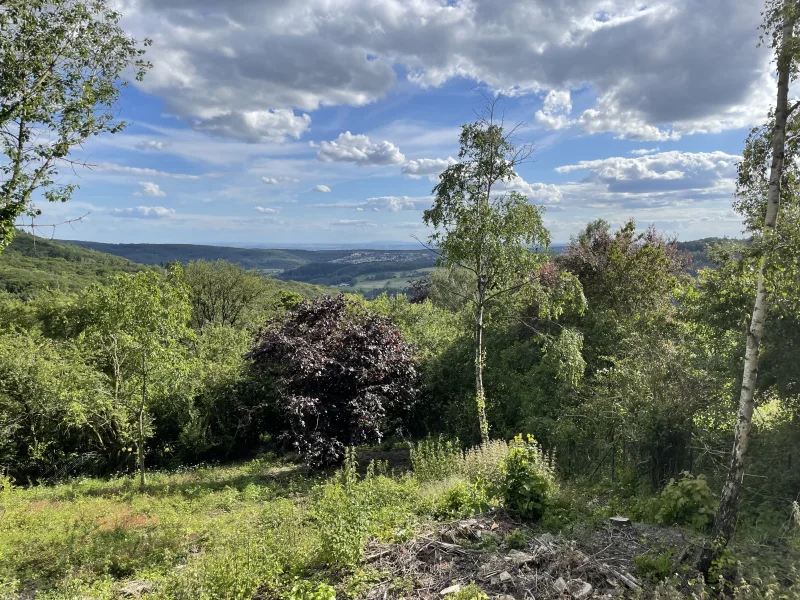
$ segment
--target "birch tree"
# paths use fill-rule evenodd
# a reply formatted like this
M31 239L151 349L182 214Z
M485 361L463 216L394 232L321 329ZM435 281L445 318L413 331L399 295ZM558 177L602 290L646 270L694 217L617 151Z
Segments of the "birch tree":
M150 65L142 59L144 50L119 27L121 15L113 9L109 0L2 0L0 4L0 146L4 155L0 171L0 254L14 236L16 219L24 215L34 217L41 213L34 205L34 192L40 191L45 199L52 202L66 202L77 186L58 182L59 169L76 162L69 158L71 151L95 135L120 132L126 123L117 121L115 107L126 81L124 75L127 70L137 79L141 79Z
M462 269L471 274L475 345L475 397L482 442L488 442L489 434L483 378L485 360L484 351L484 333L487 307L499 297L521 289L533 280L543 256L536 251L549 247L549 234L542 222L542 209L529 203L526 196L511 189L519 179L515 169L529 157L534 149L530 146L515 147L511 140L516 128L505 130L503 123L494 120L494 103L490 103L484 117L461 128L459 162L447 168L440 176L440 181L433 191L435 198L433 206L424 212L423 221L435 230L428 240L430 247L440 253L439 265L451 269Z
M711 543L702 553L700 565L706 574L728 544L734 533L739 498L745 471L745 456L747 451L755 404L756 383L759 367L759 354L764 332L766 317L774 286L769 279L782 258L774 251L780 244L781 206L785 193L787 166L787 151L793 155L795 140L786 136L793 115L800 103L789 104L789 85L796 78L800 46L796 31L800 10L800 0L768 0L765 7L762 41L766 41L774 51L777 70L777 96L770 127L759 136L757 131L749 138L743 161L739 167L737 211L744 213L748 227L754 229L760 219L761 231L754 236L755 247L760 254L755 302L747 328L746 346L737 420L729 470L722 492L712 531ZM766 160L770 161L767 177Z

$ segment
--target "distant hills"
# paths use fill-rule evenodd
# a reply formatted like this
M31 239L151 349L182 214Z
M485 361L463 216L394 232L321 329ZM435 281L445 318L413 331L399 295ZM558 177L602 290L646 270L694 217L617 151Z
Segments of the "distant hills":
M186 263L196 260L226 260L284 281L283 287L309 295L317 295L318 289L301 289L306 284L341 288L360 292L370 297L384 291L397 292L407 288L410 282L433 270L436 254L424 249L304 249L242 248L223 246L180 244L112 244L95 242L48 240L20 232L10 246L0 257L0 289L22 296L28 296L44 289L79 290L95 282L106 282L114 273L139 271L150 265L163 265L175 261ZM678 243L680 249L690 253L693 258L692 272L711 265L706 252L707 245L728 241L722 238L706 238ZM553 245L553 252L563 252L564 245Z
M59 289L70 292L78 291L95 282L105 282L116 273L125 272L130 273L143 270L144 266L114 255L31 235L23 232L18 232L11 244L0 256L0 289L21 296L28 296L45 289Z

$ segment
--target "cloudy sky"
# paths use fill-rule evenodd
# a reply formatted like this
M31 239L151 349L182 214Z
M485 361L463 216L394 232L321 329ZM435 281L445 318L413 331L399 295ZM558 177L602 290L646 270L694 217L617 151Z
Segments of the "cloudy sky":
M420 222L437 175L457 156L459 125L474 118L483 93L502 93L506 122L524 122L519 139L537 144L534 161L521 167L515 188L546 209L546 221L555 242L565 242L592 218L602 217L617 224L633 216L642 227L651 223L683 239L741 233L741 222L730 210L736 163L749 127L764 120L773 95L769 50L758 47L759 0L121 0L124 27L134 36L154 40L148 56L155 66L144 81L125 90L119 114L132 125L121 134L95 139L84 151L94 168L76 173L81 187L68 205L44 206L43 223L91 212L86 221L59 229L56 236L114 242L182 242L256 245L406 241L426 233Z

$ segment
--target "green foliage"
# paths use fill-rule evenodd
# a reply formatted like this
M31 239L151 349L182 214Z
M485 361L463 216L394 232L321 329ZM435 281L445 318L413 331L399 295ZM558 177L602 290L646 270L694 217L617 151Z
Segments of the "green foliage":
M375 464L371 464L363 478L358 478L354 456L350 451L344 465L335 478L315 490L311 510L320 533L321 545L320 558L323 563L336 568L352 567L362 558L365 544L373 536L383 539L393 539L407 528L419 498L416 482L409 478L398 481L383 475L375 475Z
M683 473L680 480L672 479L659 495L655 505L655 517L658 522L669 525L675 523L683 525L687 525L700 530L708 529L713 522L716 508L716 501L704 476L695 477L688 473Z
M439 438L430 438L410 445L410 458L415 478L421 482L440 481L460 472L462 454L456 439L455 443L440 436Z
M485 484L479 480L469 483L459 479L450 478L445 484L447 486L441 495L434 510L434 516L445 519L459 519L486 512L493 506Z
M510 549L522 550L527 547L528 541L525 535L518 529L514 529L510 534L506 535L503 541L505 546Z
M336 592L334 588L328 584L323 582L316 582L308 580L297 580L288 593L287 600L336 600Z
M19 297L27 299L48 290L60 290L66 292L78 292L95 283L107 283L114 275L122 272L131 273L144 270L144 267L114 256L34 236L20 231L16 235L11 243L2 253L3 258L0 262L0 288Z
M5 158L2 166L3 182L0 186L0 254L15 235L15 220L22 215L38 216L41 212L32 205L32 197L35 191L43 188L43 197L50 202L67 202L76 185L58 185L59 168L70 164L66 159L73 148L102 133L116 133L126 126L117 120L116 102L127 83L122 76L129 69L137 80L141 80L150 65L141 58L144 52L119 26L121 16L107 0L13 0L4 3L0 16L0 141Z
M643 579L651 583L656 584L670 577L672 573L671 559L673 552L669 551L665 551L657 554L642 554L634 557L634 563L636 567L638 575Z
M504 505L508 508L518 511L524 518L539 519L543 515L555 486L553 474L553 465L544 455L540 447L532 436L528 435L526 440L520 433L514 439L510 445L508 455L504 463L505 479L502 490Z

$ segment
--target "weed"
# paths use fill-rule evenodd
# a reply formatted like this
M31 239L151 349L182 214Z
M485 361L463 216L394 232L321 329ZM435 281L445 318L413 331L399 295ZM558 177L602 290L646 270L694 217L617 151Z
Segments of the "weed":
M471 583L457 592L449 594L444 598L447 600L488 600L489 598L478 586L473 583Z
M527 540L525 536L519 529L515 529L509 534L504 538L504 545L509 549L523 550L527 545Z
M669 525L674 524L687 525L699 530L707 530L713 522L716 505L716 501L703 475L695 477L685 471L679 481L672 479L662 491L655 503L655 517L658 522Z
M537 519L541 517L547 505L548 500L554 488L554 480L552 472L552 465L546 460L542 451L531 435L527 435L527 440L523 440L522 435L517 435L513 441L504 464L505 479L503 483L503 497L506 507L516 510L523 516L527 518Z
M669 578L672 572L671 565L671 558L674 551L670 550L655 555L647 554L643 554L635 557L634 562L636 566L638 574L645 580L655 584Z

